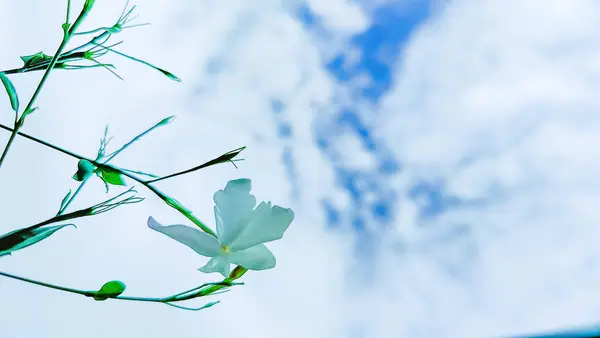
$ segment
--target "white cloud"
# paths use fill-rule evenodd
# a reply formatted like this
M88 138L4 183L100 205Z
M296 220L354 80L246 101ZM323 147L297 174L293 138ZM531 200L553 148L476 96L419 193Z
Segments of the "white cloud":
M483 337L565 327L594 321L599 309L597 246L592 239L597 236L599 190L597 181L600 121L597 111L600 85L597 56L600 51L600 34L595 27L600 11L599 3L592 1L453 1L445 12L415 35L407 49L395 87L386 97L377 134L385 135L406 167L405 175L414 179L445 179L448 193L480 204L458 208L427 224L431 230L405 235L401 227L406 252L400 264L397 257L384 255L399 275L389 279L389 289L423 291L424 295L412 301L399 297L388 297L385 305L407 310L423 302L430 302L434 316L428 311L413 319L380 319L379 324L388 325L388 332L396 332L411 325L419 329L435 328L435 336ZM460 248L467 250L456 263L443 260ZM443 237L461 229L461 243ZM424 278L422 269L433 269L435 277ZM405 176L396 183L402 190L410 180ZM460 268L459 275L444 272L454 265ZM418 270L407 275L416 260L420 260ZM411 311L399 310L396 317L403 318ZM418 288L410 286L418 280ZM413 250L419 254L411 259Z
M244 144L250 147L239 170L223 165L160 185L207 222L212 223L212 193L233 177L251 177L256 197L296 208L298 218L283 240L270 245L278 258L278 268L244 277L247 285L219 297L223 303L205 312L189 313L158 305L115 302L100 303L0 278L0 300L7 305L0 315L0 324L6 337L102 337L115 334L126 337L200 336L223 337L338 337L353 334L369 337L483 337L572 325L593 321L599 309L596 232L598 192L598 107L600 35L595 28L600 8L594 1L453 1L445 12L425 25L409 43L394 87L387 96L374 134L393 146L405 169L392 183L402 192L415 179L445 179L447 192L478 203L456 209L430 221L419 220L416 204L404 198L397 207L397 232L383 238L373 267L373 285L360 284L360 261L354 262L349 234L324 234L320 202L322 195L337 196L333 171L312 140L313 123L337 108L343 91L323 68L323 58L346 45L348 36L362 30L371 20L354 5L342 1L311 4L324 20L328 41L309 31L289 15L289 3L265 0L252 3L240 0L225 3L149 1L140 3L141 20L154 25L125 33L123 50L173 71L185 81L176 85L150 69L111 56L126 81L121 82L102 70L53 74L38 103L41 109L29 118L25 131L90 156L94 154L105 123L109 122L117 145L167 115L179 115L174 124L144 139L114 163L161 174L186 168ZM204 259L145 228L145 220L150 213L164 222L184 220L140 187L147 202L79 223L79 230L65 229L46 242L3 259L0 269L62 284L93 288L112 278L126 281L130 295L161 295L187 288L206 280L196 269ZM0 174L4 231L33 223L54 213L67 188L75 186L70 178L76 162L19 138ZM0 13L12 13L0 23L0 65L18 66L18 55L53 51L59 40L62 8L41 2L0 2ZM269 107L271 99L281 99L287 107L284 116L292 126L294 138L284 143L293 148L301 195L291 199L292 186L281 163L282 148ZM105 24L120 12L120 4L98 2L89 24ZM88 206L100 199L103 185L91 183L74 207ZM13 78L24 101L41 75L37 73ZM0 120L8 124L12 115L7 111ZM21 20L27 12L33 19Z
M323 1L309 0L308 3L312 11L322 19L325 26L330 30L335 30L343 31L347 35L351 35L361 31L368 27L369 21L362 9L357 3L346 0Z

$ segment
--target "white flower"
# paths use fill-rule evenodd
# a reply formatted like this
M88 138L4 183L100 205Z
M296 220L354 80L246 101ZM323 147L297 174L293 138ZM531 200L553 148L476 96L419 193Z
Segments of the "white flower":
M218 272L227 277L230 272L230 264L236 264L251 270L261 270L273 268L276 264L276 259L270 250L263 244L281 238L291 223L294 217L294 211L276 205L272 207L271 202L262 202L256 207L256 198L250 194L251 182L248 178L229 181L224 190L217 191L214 195L217 238L210 235L198 229L180 224L164 226L151 217L147 220L149 227L170 237L189 247L202 256L211 257L207 264L198 270L207 273Z

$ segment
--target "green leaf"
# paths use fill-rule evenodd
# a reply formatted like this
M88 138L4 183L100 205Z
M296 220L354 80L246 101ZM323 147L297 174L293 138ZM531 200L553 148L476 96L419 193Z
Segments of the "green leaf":
M92 175L96 168L95 167L90 161L83 159L78 162L78 168L77 172L73 175L73 179L80 182L85 180L86 179L91 175Z
M38 109L38 107L35 107L28 109L22 113L21 119L25 119L24 118Z
M71 196L72 191L70 189L67 194L66 194L62 200L60 205L59 212L63 211L64 208L67 202Z
M104 167L99 169L102 178L106 183L114 185L125 186L126 184L122 174L116 170L109 167Z
M114 280L106 283L100 288L100 290L94 293L93 298L98 301L103 301L109 298L114 298L122 294L126 290L126 285L120 281Z
M35 108L31 108L24 111L20 117L18 121L19 124L24 124L25 119L28 115L32 113L38 109L38 107L33 107Z
M165 302L164 304L180 309L184 310L193 311L199 311L213 306L220 303L220 301L212 301L214 302L210 302L200 307L196 308L194 308L186 307L175 304L169 302Z
M65 224L63 225L51 226L35 228L26 228L15 230L0 237L0 256L9 255L13 252L27 247L47 238L57 231L69 225L75 226L72 224Z
M210 302L199 308L193 310L199 311L197 310L200 310L205 309L211 307L220 303L220 301L212 301L214 302Z
M20 57L21 59L24 63L24 68L31 68L46 63L50 63L52 59L52 56L48 55L47 55L41 51L39 52L31 55L23 56Z
M9 97L12 109L16 112L18 112L19 108L19 101L17 93L12 83L9 79L4 72L0 72L0 79L2 82Z

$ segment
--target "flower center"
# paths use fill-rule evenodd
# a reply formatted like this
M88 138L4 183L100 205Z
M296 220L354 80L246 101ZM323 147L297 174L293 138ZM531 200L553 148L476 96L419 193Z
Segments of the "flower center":
M226 245L222 245L221 248L224 252L229 253L230 251L230 250Z

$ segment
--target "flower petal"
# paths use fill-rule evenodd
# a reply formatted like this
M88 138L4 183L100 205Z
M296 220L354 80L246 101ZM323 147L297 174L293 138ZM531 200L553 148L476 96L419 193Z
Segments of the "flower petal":
M276 205L272 206L270 202L268 203L262 202L253 212L246 226L236 240L229 245L230 251L238 251L247 249L258 244L280 239L288 228L294 218L294 212L290 209L286 209Z
M200 268L199 271L206 273L220 272L226 279L230 275L230 265L231 263L227 256L222 255L211 258L207 263L207 264Z
M251 181L248 179L229 180L224 190L217 191L214 195L214 201L216 205L214 209L215 213L217 231L219 242L223 245L228 245L235 240L244 228L256 204L256 198L249 193L251 189Z
M152 229L157 231L189 247L202 256L211 257L218 255L222 252L222 250L216 238L204 232L188 226L178 224L174 225L164 226L158 222L153 217L149 217L148 222L148 226Z
M272 252L263 244L259 244L248 249L241 251L234 252L229 255L229 260L233 263L241 266L247 269L252 270L262 270L269 269L275 267L276 263L276 259Z

